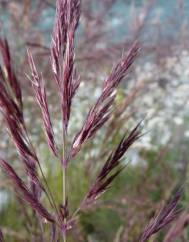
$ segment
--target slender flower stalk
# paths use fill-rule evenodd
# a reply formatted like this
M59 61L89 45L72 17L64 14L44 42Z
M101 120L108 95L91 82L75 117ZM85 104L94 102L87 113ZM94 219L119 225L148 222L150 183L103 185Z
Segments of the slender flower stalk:
M70 0L72 1L64 0L57 0L56 7L56 18L53 33L51 52L52 69L54 74L55 80L57 84L59 89L62 111L63 137L63 153L61 158L63 167L62 181L63 185L63 207L67 206L66 204L67 194L67 190L66 186L67 180L67 132L70 115L72 99L75 93L78 88L80 83L80 79L76 73L76 69L74 64L75 54L75 48L74 44L75 34L78 24L80 16L80 0ZM66 231L63 231L63 238L66 242ZM65 216L63 227L66 227L66 218Z
M63 174L62 178L63 190L63 207L66 208L67 206L67 202L66 204L67 198L67 187L66 182L67 182L66 180L67 176L66 178L67 172L67 165L65 164L66 156L66 134L67 136L65 128L63 126L63 155L62 159L63 163ZM66 242L66 235L67 231L64 228L65 228L67 223L67 219L66 216L64 216L63 233L63 241Z

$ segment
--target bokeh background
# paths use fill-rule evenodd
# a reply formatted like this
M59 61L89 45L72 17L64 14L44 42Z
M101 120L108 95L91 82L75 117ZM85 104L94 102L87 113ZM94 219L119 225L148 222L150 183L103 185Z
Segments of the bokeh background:
M115 147L125 131L142 119L145 134L140 140L136 142L124 158L127 167L116 180L110 190L98 201L93 209L81 214L78 226L74 230L68 241L105 242L131 242L136 241L142 230L154 214L170 196L177 186L185 183L185 191L181 204L183 211L176 222L166 228L160 233L154 237L155 241L174 241L179 242L189 241L189 198L188 183L189 169L188 165L189 159L189 5L188 0L159 0L153 1L133 0L82 0L82 13L76 41L76 64L82 79L81 85L73 103L69 135L71 138L80 128L92 103L97 99L101 90L102 81L110 72L115 63L136 39L140 41L141 51L130 71L118 90L113 116L101 131L92 140L87 143L77 159L70 164L69 173L69 199L71 210L76 208L111 150ZM52 72L50 68L50 51L51 39L55 10L55 0L0 0L0 34L8 39L11 49L15 69L22 87L24 99L24 112L30 134L41 159L44 170L57 201L61 201L61 170L57 160L52 157L46 144L42 126L42 120L29 82L26 77L29 70L26 51L28 47L32 51L38 67L43 73L48 92L48 98L53 119L54 130L58 141L61 128L61 119L57 96L57 90L52 77ZM15 196L10 182L4 174L0 171L0 225L6 237L6 241L29 241L27 237L26 222L23 210L30 208L20 206L20 200ZM0 155L10 161L21 175L24 176L22 167L19 161L18 156L5 127L2 117L0 117ZM179 225L179 230L173 240L169 239L175 224Z

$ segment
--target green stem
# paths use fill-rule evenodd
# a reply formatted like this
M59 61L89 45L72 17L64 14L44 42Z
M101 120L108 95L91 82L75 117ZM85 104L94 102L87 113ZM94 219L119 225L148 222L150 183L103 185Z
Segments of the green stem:
M55 203L52 193L47 181L42 169L42 168L39 162L38 163L39 169L41 174L43 178L43 180L45 184L48 191L48 193L45 189L45 193L50 203L51 207L55 209L58 217L58 209Z
M66 203L66 169L64 166L63 171L63 204L65 207Z
M66 200L67 194L66 179L66 173L67 171L65 162L67 161L65 161L66 157L66 131L64 126L63 128L63 158L62 156L63 162L63 172L62 177L63 181L62 179L63 185L63 206L66 207ZM63 232L63 241L65 242L67 241L66 236L66 232ZM64 218L64 223L66 226L66 218Z
M75 211L72 216L74 218L80 211L81 210L79 206Z

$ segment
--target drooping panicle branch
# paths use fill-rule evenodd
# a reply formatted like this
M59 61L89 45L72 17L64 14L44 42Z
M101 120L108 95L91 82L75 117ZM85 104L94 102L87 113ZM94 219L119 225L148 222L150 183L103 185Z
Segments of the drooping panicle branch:
M10 113L10 114L15 120L21 124L23 124L23 115L22 111L14 100L9 92L7 85L7 80L4 73L2 68L0 66L0 97L1 111L3 111L4 109L5 114Z
M25 201L30 204L31 207L43 218L50 222L54 222L54 218L53 217L39 201L29 190L26 185L23 181L16 173L12 167L6 161L1 159L0 162L0 164L3 169L12 181L16 189L21 192L22 195Z
M12 87L11 90L6 72L6 68L0 68L0 109L5 121L13 141L25 166L27 174L30 178L31 187L34 193L39 195L42 188L42 186L39 181L37 174L36 167L36 163L39 161L34 151L28 138L23 116L23 111L18 100L16 101L12 95L14 93ZM18 90L20 88L19 83L17 81L16 85ZM17 80L16 76L14 80ZM12 67L9 69L13 69ZM2 54L3 57L3 53Z
M141 134L140 124L138 124L130 133L128 136L124 135L118 146L114 152L110 155L99 173L94 184L92 186L87 194L84 199L81 205L81 208L84 208L90 206L95 203L96 199L107 190L112 182L122 170L124 168L124 164L122 167L121 160L121 159L125 153L129 148L136 140L140 138Z
M17 122L15 120L9 113L2 113L4 114L4 118L5 120L11 136L22 160L26 170L26 172L30 179L31 188L36 195L39 196L40 194L41 189L43 189L41 184L38 178L36 167L38 160L35 153L30 149L30 144L29 146L28 140L25 135L25 131L21 125Z
M76 69L74 64L75 54L75 46L74 42L75 38L75 34L78 24L80 16L80 8L81 0L70 0L72 1L64 0L57 0L56 21L54 28L52 42L51 54L52 64L52 69L57 83L59 88L61 99L62 110L63 116L63 125L65 130L67 130L70 114L72 99L80 83L80 79L76 73Z
M16 101L19 106L19 107L21 110L23 106L22 99L22 95L20 85L17 79L16 75L12 66L12 63L10 51L8 43L6 39L1 39L0 37L0 49L3 60L4 68L6 77L5 78L7 82L7 83L11 89L13 94Z
M162 209L150 222L145 229L140 238L139 242L147 242L153 234L157 233L159 231L174 220L179 215L180 211L180 210L177 209L177 207L182 195L182 189L178 190L174 196Z
M42 75L39 75L32 56L30 52L28 50L28 58L31 70L31 78L29 77L30 80L32 84L35 94L36 99L41 110L42 115L43 119L44 126L45 132L47 139L48 144L50 148L55 156L58 156L58 149L55 143L55 141L53 129L51 120L48 106L47 99L46 91Z
M82 128L75 137L73 142L72 149L72 154L70 155L74 156L78 153L81 148L82 144L88 140L90 138L95 135L95 134L108 120L110 116L111 112L111 108L114 102L116 95L116 89L117 87L128 72L129 67L131 66L137 54L138 54L139 48L137 43L135 43L131 48L128 54L122 58L118 64L113 69L109 77L104 81L102 93L101 94L94 106L91 108L89 112Z

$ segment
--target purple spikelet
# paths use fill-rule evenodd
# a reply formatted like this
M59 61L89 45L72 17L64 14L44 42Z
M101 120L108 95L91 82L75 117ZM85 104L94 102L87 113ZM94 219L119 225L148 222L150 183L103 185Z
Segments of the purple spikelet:
M80 83L80 79L76 74L76 70L74 66L74 62L75 54L74 46L75 32L78 25L80 14L80 0L75 0L71 1L67 1L67 10L65 18L66 18L67 29L66 36L66 45L64 53L63 66L63 78L61 90L62 94L62 102L63 118L63 122L66 130L68 129L67 128L70 116L71 105L72 99Z
M100 195L106 191L109 187L112 182L122 170L125 166L121 166L121 159L130 146L141 136L140 125L139 123L130 133L127 137L125 136L124 136L116 149L108 158L97 177L95 182L90 189L83 201L80 208L84 208L92 205Z
M58 0L56 3L56 11L55 22L52 39L51 56L52 71L53 71L55 78L57 84L60 89L61 86L61 72L62 52L65 47L66 39L66 35L67 27L65 18L66 12L65 14L67 1L65 0Z
M25 184L22 180L16 173L12 167L6 161L1 159L0 162L0 164L3 169L12 181L16 189L21 192L22 195L25 201L30 204L30 205L39 215L45 219L50 222L54 222L54 218L53 217L43 206L39 201L29 190Z
M12 66L11 55L10 56L10 51L8 43L6 39L0 39L0 50L3 58L3 62L5 70L6 70L6 74L7 78L6 79L15 96L16 101L20 108L22 109L23 105L22 102L22 95L20 86L16 76L14 70Z
M75 55L75 51L74 42L76 29L78 25L80 14L80 0L70 0L72 1L64 0L58 0L57 2L56 23L54 27L52 42L51 53L51 57L52 69L57 83L59 88L61 99L62 110L63 118L63 125L65 130L67 130L70 114L72 99L80 83L80 79L77 75L74 63Z
M10 134L14 143L25 166L27 174L30 177L31 187L35 194L40 194L40 192L39 192L42 188L42 186L39 181L37 174L36 167L37 162L38 164L38 159L28 138L23 116L23 111L18 102L18 100L15 100L10 91L11 90L7 87L8 81L6 77L6 72L5 74L0 66L0 110L3 115L5 121ZM19 85L19 83L16 84Z
M142 234L140 238L140 242L147 242L151 236L159 231L174 220L178 215L180 212L180 210L177 210L177 206L182 194L182 190L180 190L174 195L173 199L168 202L165 206L151 221L147 226Z
M5 114L10 113L10 114L15 120L16 121L22 124L23 124L23 115L22 111L18 105L10 94L8 90L7 89L7 80L5 76L5 73L3 72L1 66L0 68L0 99L1 111L4 111Z
M52 151L55 156L58 156L58 151L57 147L55 143L54 134L51 120L48 106L46 92L44 84L42 77L42 75L39 75L36 68L33 58L30 52L28 50L28 58L31 70L32 76L30 79L35 93L35 96L41 110L42 115L43 119L44 126L48 144Z
M116 95L116 89L118 85L119 85L121 81L126 75L130 66L131 66L139 50L138 44L136 42L132 47L127 55L121 59L121 60L112 71L109 77L104 81L102 93L95 104L90 110L87 116L83 126L82 128L75 137L73 142L72 149L72 156L74 156L78 153L81 148L82 144L95 135L95 134L108 120L110 116L111 112L111 108L114 102Z

